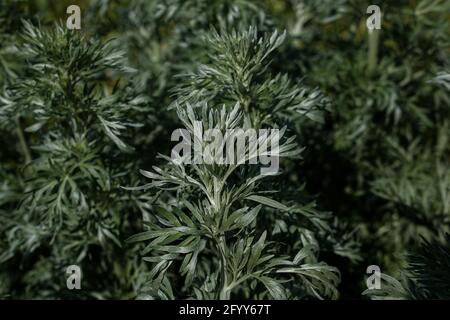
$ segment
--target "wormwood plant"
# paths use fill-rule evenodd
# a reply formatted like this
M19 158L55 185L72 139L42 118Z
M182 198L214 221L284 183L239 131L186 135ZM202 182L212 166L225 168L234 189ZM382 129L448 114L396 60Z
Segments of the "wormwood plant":
M17 51L14 47L14 20L10 18L19 15L9 6L9 2L4 2L0 3L0 93L3 92L4 87L8 85L16 76L20 65L16 59L17 55ZM0 216L9 208L4 205L17 200L16 190L20 187L20 182L13 174L15 167L13 159L18 156L13 145L8 148L0 148L0 157L2 161L0 161ZM11 280L6 273L0 272L0 297L4 296L8 297L9 291L9 284ZM7 229L7 225L3 224L0 227L0 251L3 252L7 250L7 243L4 235ZM3 141L13 141L15 132L9 132L0 127L0 132L2 139L2 145L5 145Z
M405 228L409 234L418 233L422 235L422 243L418 249L412 247L407 255L407 268L401 272L401 282L387 275L383 275L386 282L381 290L369 291L364 292L374 299L449 299L450 280L448 276L450 268L449 250L450 238L448 234L449 226L450 190L450 169L448 142L448 118L444 117L437 121L438 126L434 137L434 144L427 148L422 147L418 138L410 146L408 151L395 144L396 156L402 162L394 163L397 172L390 172L390 177L383 175L388 169L379 169L381 178L374 183L375 190L380 196L393 202L400 215L397 219L399 226ZM441 86L446 90L450 90L449 73L442 72L429 82ZM414 220L415 224L409 225L400 218L406 218Z
M195 105L205 99L219 105L231 101L238 101L248 115L250 123L256 128L268 125L278 127L278 124L287 124L297 135L298 139L305 139L301 132L305 127L320 126L331 102L316 88L309 87L300 80L294 81L286 74L279 73L276 68L270 73L272 53L284 42L286 34L273 33L260 38L256 28L252 27L245 31L218 34L215 30L205 37L209 55L209 62L200 66L196 72L188 73L185 77L186 81L176 89L179 104L189 101ZM287 171L277 180L273 179L274 187L285 190L280 197L297 205L295 211L300 215L288 215L281 220L272 215L266 215L267 225L275 225L277 232L283 232L291 237L287 243L293 243L291 254L295 255L298 246L314 243L317 248L320 241L322 250L357 261L359 259L358 246L354 241L353 232L336 220L332 223L331 213L318 211L315 202L303 189L301 173L295 172L296 161L285 162Z
M23 181L18 190L10 190L13 196L2 196L2 205L9 209L1 213L0 219L3 230L2 241L5 246L0 255L3 271L20 264L25 271L17 276L15 287L19 296L30 292L41 297L58 297L66 287L64 272L69 265L79 265L83 271L85 290L78 295L103 298L108 297L123 297L132 292L140 276L146 272L130 252L121 249L121 236L134 228L132 202L118 188L119 184L130 183L132 178L127 178L127 153L133 149L123 141L146 118L141 116L146 107L145 98L138 95L128 86L120 86L118 81L109 85L104 80L107 73L115 75L130 73L123 65L123 52L117 51L110 44L87 38L82 34L56 25L48 31L25 22L22 43L18 50L27 65L27 70L7 87L1 101L1 126L7 130L18 132L23 163L23 169L18 168L14 175Z
M145 241L147 245L142 253L153 265L148 290L150 296L168 299L186 297L228 299L232 297L257 298L274 298L337 297L338 270L319 261L319 245L314 234L327 229L327 222L323 215L310 206L290 201L284 204L274 199L274 192L262 181L274 178L258 172L259 166L249 166L242 163L257 156L251 140L243 156L236 164L196 163L195 159L202 155L195 154L193 165L185 165L182 156L170 158L163 156L169 163L164 167L153 167L153 171L142 171L143 175L153 181L136 189L153 189L154 198L147 224L148 230L131 237L130 242ZM284 35L276 32L260 37L254 27L245 31L226 33L213 32L205 39L209 45L211 63L199 66L196 72L183 77L184 81L176 91L177 99L174 106L183 125L193 137L194 141L208 150L217 150L225 147L216 140L210 145L199 137L196 128L198 120L205 129L215 128L222 130L277 127L276 121L283 117L294 116L315 118L322 105L323 97L317 92L301 87L293 87L286 76L271 77L267 70L270 55L283 41ZM280 145L280 156L285 157L297 156L302 151L290 137ZM289 237L282 238L281 230L296 234L299 238L292 244L288 244ZM288 223L297 216L297 226L289 228ZM273 136L258 138L264 144ZM297 251L292 256L279 253ZM224 134L226 142L234 137ZM179 270L179 276L172 269Z
M447 234L444 241L435 241L429 242L423 239L419 249L409 254L407 258L408 263L406 269L402 271L400 282L394 278L384 274L382 276L382 284L381 289L375 290L366 290L365 293L373 299L414 299L418 300L429 299L449 299L450 285L449 271L450 269L450 236Z
M287 70L294 73L302 72L308 75L309 82L318 85L334 102L323 131L315 130L308 134L310 151L303 167L307 175L308 185L324 199L323 204L342 219L359 225L362 245L367 247L365 261L376 261L388 274L398 268L403 254L419 244L420 234L430 241L438 232L447 230L448 212L448 167L449 106L448 92L433 81L437 73L448 69L449 27L447 14L449 7L448 1L399 1L380 4L382 15L382 29L369 34L365 24L367 16L362 14L370 3L366 1L325 1L292 0L284 2L297 10L288 12L288 30L295 38L284 51L282 60L296 60L291 64L285 64ZM281 25L285 25L285 16L281 14ZM440 75L440 82L445 82L445 76Z
M3 2L0 6L0 38L1 42L0 53L0 75L1 73L0 81L1 79L0 86L3 86L7 81L15 76L15 71L18 67L17 62L14 58L15 50L13 44L13 21L7 20L7 15L12 13L9 7L8 7Z
M365 289L365 267L376 263L384 273L381 291L365 292L370 298L446 298L447 286L450 183L449 145L448 0L402 0L379 3L382 13L381 30L369 34L366 25L368 0L81 0L82 31L69 31L52 23L67 16L65 10L71 0L1 0L0 5L0 298L135 298L331 298L342 297L359 298ZM206 163L186 164L182 158L155 157L157 152L169 156L173 128L185 128L203 148L202 158L222 146L211 137L204 141L196 134L200 122L202 129L218 128L225 135L228 129L280 129L282 161L277 175L260 175L264 165L248 164L256 151L248 146L239 164ZM72 264L81 266L82 291L67 290L65 269ZM138 169L151 181L137 191L122 190L143 184ZM148 228L125 244L123 240L143 230L142 221ZM261 137L262 144L274 137ZM277 28L286 33L272 33Z
M245 0L210 1L204 0L172 0L168 1L146 0L116 1L95 0L91 2L87 18L99 34L115 35L122 48L126 48L130 62L141 70L135 76L136 82L147 89L147 94L165 105L171 102L169 91L177 85L177 79L173 76L186 70L192 70L196 63L205 57L204 45L201 40L211 27L229 29L240 26L254 25L263 28L269 26L271 22L257 1Z

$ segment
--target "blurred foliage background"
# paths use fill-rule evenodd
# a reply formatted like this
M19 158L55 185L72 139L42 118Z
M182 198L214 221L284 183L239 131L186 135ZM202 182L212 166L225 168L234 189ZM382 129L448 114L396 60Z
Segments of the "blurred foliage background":
M290 86L275 75L284 74L294 83L319 91L328 102L313 123L291 115L281 115L276 120L288 125L304 149L301 160L291 160L284 163L283 175L272 181L283 200L314 204L313 217L331 213L330 233L313 232L320 247L320 258L339 270L342 279L337 289L343 299L366 299L370 297L418 298L444 298L450 282L441 274L443 269L450 273L449 241L446 237L450 224L450 66L449 62L450 2L443 0L405 0L377 2L358 0L122 0L52 1L0 0L0 11L0 298L134 298L139 296L150 270L139 254L140 244L124 244L126 238L141 231L153 199L146 194L123 190L119 186L136 186L144 183L138 172L164 162L155 155L171 153L170 133L181 125L172 104L194 86L193 81L179 76L195 74L200 64L215 63L210 54L218 54L204 39L211 35L212 29L229 32L256 27L260 35L286 30L286 38L273 55L267 70L275 80L274 88ZM65 42L66 7L73 4L79 5L82 13L81 31L70 39L76 47L89 42L84 51L59 52L57 40ZM86 270L83 294L65 290L64 266L76 261ZM377 264L387 276L385 291L366 294L366 267ZM65 77L64 63L54 70L42 70L43 56L58 61L81 61L73 70L83 87L76 86L68 93L72 81ZM382 13L381 29L368 33L366 8L372 4L380 5ZM74 180L62 192L59 178L69 171ZM63 108L67 105L83 104L90 107L78 114ZM54 30L59 22L61 30L40 38L36 30ZM83 215L83 195L87 195L88 211ZM57 106L48 113L39 104ZM116 51L101 46L107 40ZM72 199L60 198L66 191ZM265 224L277 223L269 217Z

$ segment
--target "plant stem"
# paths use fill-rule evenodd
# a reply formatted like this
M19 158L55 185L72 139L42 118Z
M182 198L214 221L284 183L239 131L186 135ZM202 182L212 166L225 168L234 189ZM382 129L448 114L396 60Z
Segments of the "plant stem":
M25 163L27 163L31 162L31 154L28 147L20 122L20 118L17 116L16 118L17 132L19 139L20 145L25 159Z
M377 58L378 53L379 37L379 33L380 31L376 29L369 31L368 56L368 72L369 76L371 76L375 70L378 62L378 56Z
M218 246L221 257L221 289L219 295L219 299L222 300L229 300L230 298L230 294L228 286L227 267L225 243L225 236L221 235L219 239L217 241Z

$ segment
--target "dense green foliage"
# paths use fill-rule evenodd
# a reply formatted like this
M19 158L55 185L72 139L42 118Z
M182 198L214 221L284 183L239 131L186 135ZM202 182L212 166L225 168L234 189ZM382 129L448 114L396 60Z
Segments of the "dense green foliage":
M450 236L447 235L446 240L441 243L437 242L429 243L425 240L423 245L415 252L408 255L408 264L406 269L402 274L402 279L399 281L387 275L381 275L384 282L380 290L368 290L364 293L376 299L450 299L450 279L448 273L450 266L450 253L449 249L450 243Z
M0 298L149 299L247 299L314 299L361 298L448 299L450 262L450 146L450 119L449 2L444 0L400 0L382 4L382 29L368 32L366 25L368 1L358 0L110 0L60 1L2 0L0 10ZM204 149L209 145L197 135L199 122L204 130L279 129L281 133L279 173L263 175L259 164L186 163L171 154L173 129L184 128ZM82 11L81 30L67 30L65 23L67 5L78 4ZM382 289L366 290L367 265L379 265L383 273ZM66 267L78 264L82 270L82 290L66 289ZM248 147L241 160L255 159L254 149ZM275 137L268 135L259 142L268 142Z

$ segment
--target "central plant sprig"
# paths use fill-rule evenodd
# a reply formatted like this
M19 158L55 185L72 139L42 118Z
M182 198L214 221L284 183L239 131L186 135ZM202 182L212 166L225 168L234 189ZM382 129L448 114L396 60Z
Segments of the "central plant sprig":
M163 156L169 163L163 168L153 167L154 171L141 171L152 182L136 189L159 189L153 200L152 208L155 214L147 224L148 230L129 238L130 242L149 241L142 253L147 261L154 263L149 286L149 294L154 297L167 298L187 297L228 299L233 295L249 298L289 298L294 296L337 297L336 287L339 281L339 274L337 269L317 260L317 243L313 241L298 247L294 258L282 253L283 244L273 238L271 230L261 231L260 214L278 215L305 214L297 205L285 205L266 195L273 192L264 189L263 182L271 177L257 172L258 166L250 166L243 161L234 164L202 163L185 164L182 157L171 158ZM215 128L223 130L258 128L277 126L275 120L288 115L304 116L314 114L324 100L318 93L311 93L305 88L292 86L286 76L271 78L267 70L269 55L282 43L284 36L276 32L269 37L258 37L255 27L246 31L220 35L214 31L207 40L211 50L211 64L200 66L198 72L188 76L186 81L177 91L178 98L175 105L178 116L186 129L197 139L195 127L197 121L201 121L204 128ZM290 157L298 155L302 150L289 138L279 144L279 157ZM185 283L174 292L174 275L168 271L171 266L178 266ZM255 156L249 146L242 157L247 161ZM254 294L256 286L262 286L261 294ZM311 220L322 218L312 215Z
M111 281L118 290L98 293L86 283L86 291L73 296L121 297L136 280L136 274L129 274L124 277L121 268L135 272L142 264L130 258L124 266L114 262L117 258L128 259L128 252L122 251L120 239L123 232L130 232L137 223L130 218L133 204L127 204L120 188L120 183L128 183L133 179L124 174L130 165L126 163L126 157L132 149L124 142L139 125L138 120L146 106L146 99L139 95L131 86L109 85L105 80L109 76L125 79L131 70L124 66L124 53L114 48L111 42L103 42L88 37L81 32L68 30L58 24L48 29L25 22L24 32L16 50L27 65L6 88L0 102L0 126L18 134L26 163L25 170L16 173L20 187L9 200L12 210L0 216L8 248L0 253L0 263L5 264L16 259L31 266L29 273L41 273L46 275L35 277L29 285L43 289L42 297L56 297L66 286L63 281L53 282L47 278L60 279L68 265L79 264L86 278L99 276L105 282ZM19 127L13 131L15 123Z

